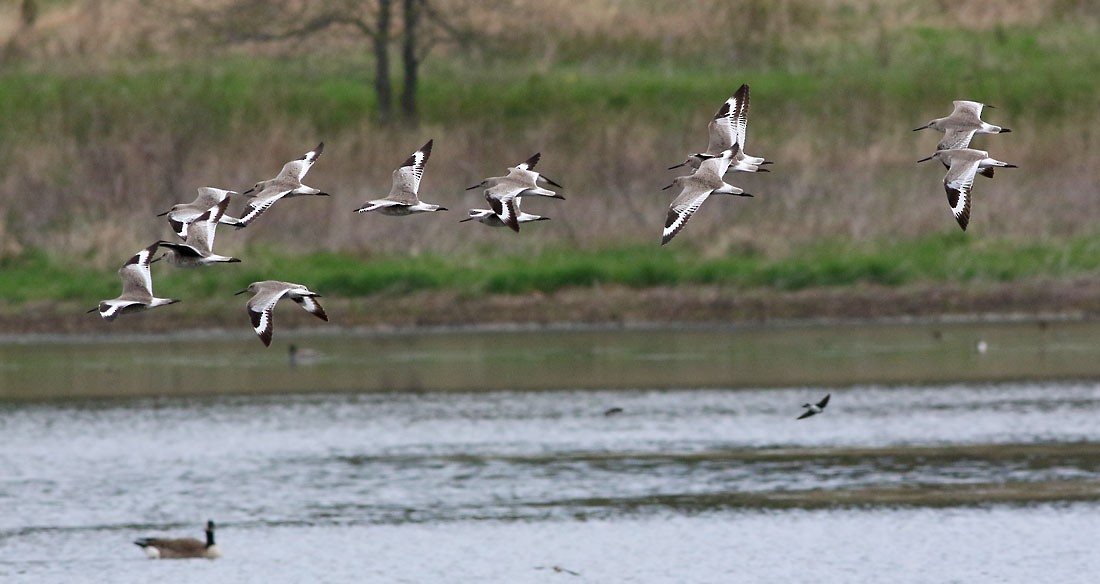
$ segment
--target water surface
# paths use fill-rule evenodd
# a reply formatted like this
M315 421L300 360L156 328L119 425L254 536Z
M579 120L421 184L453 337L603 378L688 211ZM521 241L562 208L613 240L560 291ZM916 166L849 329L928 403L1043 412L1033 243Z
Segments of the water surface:
M1090 582L1099 564L1094 547L1100 523L1100 386L1090 382L1009 383L736 389L499 391L400 393L319 393L261 396L167 397L9 403L0 410L0 505L0 576L7 582L178 582L204 580L235 582L715 582L750 581L897 582ZM222 560L151 563L129 541L153 534L198 535L206 518L216 519ZM796 422L800 403L818 399L825 390L834 395L825 414ZM604 416L609 407L623 408L620 415Z
M444 331L431 334L327 330L327 334L278 329L272 348L265 348L249 330L227 333L128 336L123 333L104 337L0 338L0 400L81 397L215 395L255 393L476 391L586 389L831 386L874 383L931 383L1098 378L1100 370L1100 321L1022 321L1016 322L907 323L630 329L537 329L510 331ZM290 367L286 350L293 344L301 348L299 366ZM989 349L982 354L974 349L980 341Z

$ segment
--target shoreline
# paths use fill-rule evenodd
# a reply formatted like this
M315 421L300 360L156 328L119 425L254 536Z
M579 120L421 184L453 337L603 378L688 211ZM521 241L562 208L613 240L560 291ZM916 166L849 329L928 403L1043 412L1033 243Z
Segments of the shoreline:
M989 284L923 284L892 287L873 285L781 291L764 289L746 290L717 286L665 287L636 289L614 286L570 289L549 294L505 295L471 297L447 291L378 295L360 298L323 297L321 301L331 317L327 325L302 312L285 307L276 311L277 327L286 330L309 330L318 334L371 334L427 332L611 328L638 329L670 327L820 326L881 323L977 322L1036 320L1084 320L1100 318L1100 279L1083 278L1070 280L1042 280ZM0 343L28 337L102 337L106 340L124 336L175 333L191 337L252 332L242 302L221 299L184 302L141 314L122 316L111 324L74 302L42 302L0 306Z

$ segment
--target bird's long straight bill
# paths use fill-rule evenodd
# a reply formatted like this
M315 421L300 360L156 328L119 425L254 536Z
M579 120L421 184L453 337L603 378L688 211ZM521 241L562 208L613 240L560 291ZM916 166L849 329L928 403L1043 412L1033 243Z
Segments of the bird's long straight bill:
M538 175L545 180L550 184L559 188L564 188L562 185L543 174Z
M928 161L934 158L936 156L934 155L924 158L917 161L918 164L923 162Z
M234 293L234 295L240 295L248 292L248 290L247 289Z

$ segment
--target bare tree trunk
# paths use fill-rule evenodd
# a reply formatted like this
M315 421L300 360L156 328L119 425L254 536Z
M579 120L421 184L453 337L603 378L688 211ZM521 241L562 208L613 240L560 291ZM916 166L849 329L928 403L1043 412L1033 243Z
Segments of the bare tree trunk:
M22 0L21 7L21 18L24 27L29 27L34 25L38 16L38 0Z
M404 76L404 85L401 100L402 115L407 122L415 123L418 117L417 106L417 93L419 60L417 54L417 31L419 19L419 7L421 0L403 0L404 16L403 62Z
M376 64L374 85L379 109L379 116L382 121L390 121L392 114L392 87L391 83L388 44L390 34L391 16L391 0L378 0L378 18L373 43Z

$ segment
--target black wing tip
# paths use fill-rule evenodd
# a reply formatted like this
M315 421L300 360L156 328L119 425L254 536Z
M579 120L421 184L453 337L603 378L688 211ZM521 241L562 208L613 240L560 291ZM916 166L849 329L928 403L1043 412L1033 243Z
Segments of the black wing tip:
M311 298L313 298L313 303L316 307L316 311L312 311L311 314L324 321L328 323L329 318L326 312L319 302L315 299L321 295L316 295Z
M535 166L541 159L541 152L536 152L523 163L527 165L527 170L532 170Z

